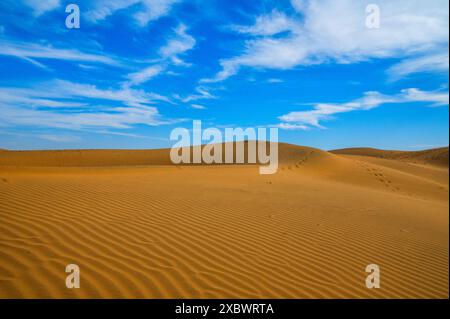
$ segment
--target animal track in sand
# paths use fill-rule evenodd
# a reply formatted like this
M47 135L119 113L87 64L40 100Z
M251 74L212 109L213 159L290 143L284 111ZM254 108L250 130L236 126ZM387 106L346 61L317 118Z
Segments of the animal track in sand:
M372 175L380 182L386 187L390 189L391 191L395 192L400 191L400 188L394 185L392 181L388 179L386 175L380 170L371 166L366 163L365 163L358 161L357 164L362 167L365 168L366 171Z

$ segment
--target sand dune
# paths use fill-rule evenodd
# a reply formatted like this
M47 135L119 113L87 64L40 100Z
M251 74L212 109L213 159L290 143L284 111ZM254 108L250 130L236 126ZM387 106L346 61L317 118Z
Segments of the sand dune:
M355 155L375 157L379 158L400 160L402 161L414 163L435 165L439 166L448 167L449 165L449 147L445 147L441 148L419 151L400 151L382 150L370 148L352 148L342 149L331 151L331 153L349 155Z
M156 150L55 150L33 151L5 151L0 158L0 166L39 167L100 167L123 166L173 165L170 156L170 149L160 149ZM328 157L332 154L316 149L307 147L295 146L283 143L279 143L279 161L285 163L290 162L294 162L310 155L316 156ZM233 143L234 158L236 158L236 149L237 145L241 145L245 155L244 162L248 161L247 154L248 146L248 142ZM225 145L230 143L225 143L221 145L222 151L222 162L225 162ZM192 159L192 154L193 148L188 148Z
M167 150L126 151L112 150L47 151L4 151L0 157L0 298L36 298L273 298L448 298L448 252L449 240L448 165L437 156L415 155L410 160L398 155L374 156L375 151L350 155L344 155L280 143L280 169L275 175L259 175L257 166L250 165L205 166L171 166ZM373 262L381 266L381 289L370 290L365 287L365 267ZM75 263L81 267L81 288L72 290L65 288L65 265ZM435 149L431 154L446 153Z
M51 150L49 151L6 151L0 158L0 166L41 167L93 167L116 166L131 166L154 165L171 165L169 150L59 150L55 151Z

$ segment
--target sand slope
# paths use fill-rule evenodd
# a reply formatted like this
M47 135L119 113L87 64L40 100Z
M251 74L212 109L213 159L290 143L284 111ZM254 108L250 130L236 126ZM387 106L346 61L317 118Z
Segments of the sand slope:
M386 158L341 155L310 148L280 144L280 168L276 175L259 175L257 165L204 166L169 166L167 150L145 151L74 151L2 152L0 161L0 298L108 298L207 298L448 298L448 167L423 164L419 165ZM381 268L381 289L371 291L365 287L365 266L376 262ZM75 263L81 267L81 289L71 291L65 287L65 265Z
M382 150L370 148L350 148L331 151L331 153L339 154L367 156L387 159L391 159L400 160L406 162L435 165L449 168L449 147L444 148L440 148L420 151L398 151Z

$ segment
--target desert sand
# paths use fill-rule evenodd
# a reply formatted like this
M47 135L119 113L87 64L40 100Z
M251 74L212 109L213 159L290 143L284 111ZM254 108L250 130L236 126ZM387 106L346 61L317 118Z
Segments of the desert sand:
M0 298L448 298L449 227L448 148L421 152L398 152L367 149L350 149L331 152L280 143L280 168L275 175L259 175L257 165L170 165L168 150L0 151ZM68 289L65 285L65 266L73 262L81 268L81 289ZM381 268L381 289L367 289L365 266L374 263Z

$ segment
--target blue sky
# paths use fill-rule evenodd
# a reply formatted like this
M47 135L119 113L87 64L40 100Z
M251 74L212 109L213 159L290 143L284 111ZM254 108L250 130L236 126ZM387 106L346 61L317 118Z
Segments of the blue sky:
M448 109L448 2L444 0L371 0L281 0L277 1L209 0L94 0L90 1L36 0L2 0L0 4L0 148L17 149L126 148L155 148L171 146L170 133L174 127L191 127L193 120L202 120L204 127L278 127L280 141L326 149L362 146L390 149L416 150L448 145L449 134ZM81 25L80 29L67 29L65 7L70 2L80 7ZM368 28L366 6L375 3L380 11L380 28Z

